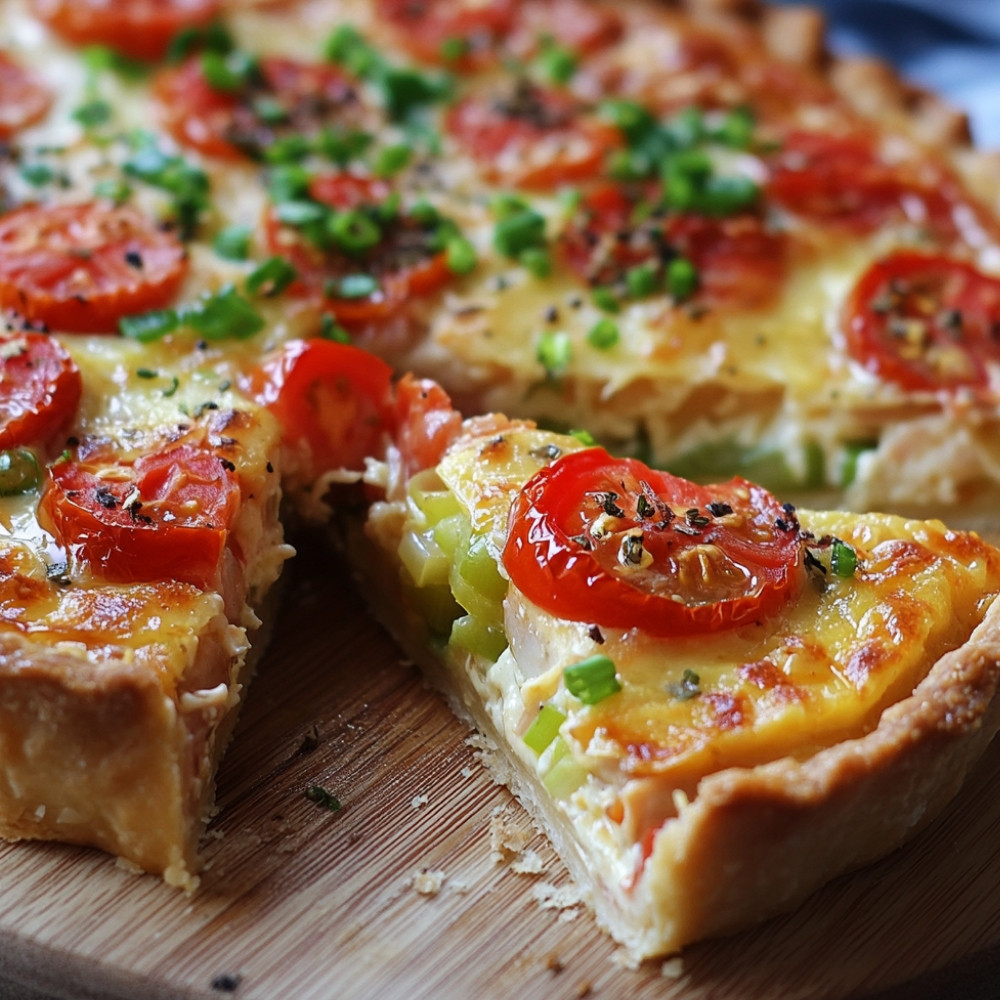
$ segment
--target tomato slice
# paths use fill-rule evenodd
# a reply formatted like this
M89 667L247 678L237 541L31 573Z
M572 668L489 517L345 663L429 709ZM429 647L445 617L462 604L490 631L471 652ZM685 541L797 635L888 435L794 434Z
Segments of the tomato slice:
M361 124L363 109L354 84L337 67L277 57L260 59L258 72L236 91L226 92L214 89L204 75L201 57L196 55L180 65L162 70L157 76L154 87L164 125L180 143L211 156L229 160L260 159L266 149L284 136L312 136L325 126L352 128Z
M629 191L615 184L602 184L591 190L583 199L577 213L560 236L560 251L572 270L591 286L621 286L629 269L647 263L658 264L677 256L687 258L695 267L698 277L698 299L711 304L750 308L762 306L777 296L787 268L787 239L782 233L769 231L761 217L745 212L722 218L658 211L644 212L644 221L633 222L637 209L655 205L659 191L652 185Z
M869 232L893 220L913 223L943 237L956 235L954 186L929 159L918 168L902 163L889 163L879 153L870 137L862 133L832 134L794 131L784 137L780 151L772 166L767 188L768 198L795 215L827 225L835 225L856 232Z
M240 484L231 464L204 444L184 443L158 453L142 456L130 464L117 459L113 453L99 450L80 460L61 460L50 468L50 480L40 502L41 521L73 555L75 559L102 579L125 583L173 578L202 588L220 586L223 557L231 527L240 506Z
M151 219L130 207L95 202L57 206L28 205L0 217L0 307L17 311L26 321L73 333L114 332L121 316L169 305L188 270L186 250L175 235L158 227Z
M395 405L393 437L402 457L404 476L408 478L419 471L436 466L451 443L457 438L462 426L462 416L452 405L450 398L437 383L429 379L419 379L408 373L398 381L395 391Z
M0 336L0 450L31 444L48 444L67 427L77 410L82 393L82 376L73 359L57 340L45 334L28 332Z
M391 369L385 362L354 346L318 339L289 341L277 353L263 362L249 377L244 388L258 402L268 408L279 421L291 473L310 483L327 471L338 469L363 470L365 457L378 455L383 449L383 435L391 426L390 396Z
M478 3L473 0L376 0L376 18L396 28L400 43L418 60L432 64L445 64L464 71L485 68L496 63L503 43L513 28L520 0L486 0Z
M281 222L273 209L265 218L266 241L271 252L286 257L294 265L299 280L292 289L321 298L324 308L335 316L338 322L351 329L382 323L394 316L414 298L430 295L445 286L454 276L447 265L445 253L433 244L434 231L410 215L399 213L387 220L379 218L377 222L379 238L373 245L350 252L332 246L322 247L310 242L303 233ZM310 186L310 195L317 202L342 211L356 210L378 214L377 207L392 193L385 181L342 172L315 177ZM354 297L343 294L340 279L360 274L373 280L376 287Z
M960 387L982 388L997 380L1000 357L1000 279L987 275L965 262L943 255L902 249L873 264L860 278L846 301L844 320L848 350L868 371L907 390L953 390Z
M7 139L21 129L36 122L44 116L52 103L53 95L46 83L9 57L6 53L0 52L0 139Z
M115 0L114 4L106 0L33 0L33 11L67 40L78 46L104 44L136 59L157 60L165 55L172 39L182 30L206 26L220 13L220 0Z
M486 177L492 181L539 190L550 189L560 184L585 180L597 174L608 151L621 144L621 136L616 128L595 119L584 117L576 101L569 94L541 88L526 80L520 80L507 98L471 96L455 105L446 116L446 129L479 163Z
M512 508L503 561L512 582L537 606L566 619L625 629L636 628L656 637L689 636L751 624L776 613L797 594L804 576L798 525L793 513L762 488L739 478L722 485L702 486L656 470L634 459L616 459L597 448L569 454L544 468L526 484Z

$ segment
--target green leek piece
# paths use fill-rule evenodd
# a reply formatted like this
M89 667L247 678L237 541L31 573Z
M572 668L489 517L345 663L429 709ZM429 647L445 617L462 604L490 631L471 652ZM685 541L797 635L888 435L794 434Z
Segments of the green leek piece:
M558 735L562 723L566 720L566 716L553 706L545 704L541 708L537 716L524 734L523 739L526 745L532 750L539 755L547 748Z
M621 685L618 680L614 663L609 657L598 654L565 669L563 677L567 690L585 705L594 705L621 690Z

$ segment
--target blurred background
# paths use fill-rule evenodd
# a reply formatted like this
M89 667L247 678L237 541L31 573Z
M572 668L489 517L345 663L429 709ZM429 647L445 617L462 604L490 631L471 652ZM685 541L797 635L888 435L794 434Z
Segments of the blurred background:
M910 80L935 90L969 114L976 143L983 148L1000 148L1000 0L807 0L812 5L825 9L830 26L831 44L837 52L875 54L888 58Z

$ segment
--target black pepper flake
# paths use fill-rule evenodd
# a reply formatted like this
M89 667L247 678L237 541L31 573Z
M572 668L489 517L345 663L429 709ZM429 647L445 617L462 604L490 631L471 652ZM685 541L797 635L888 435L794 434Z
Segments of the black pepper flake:
M603 645L605 641L602 631L598 625L591 625L588 629L588 635L593 641L599 645Z
M685 518L687 523L693 527L700 528L704 528L710 523L710 519L697 508L691 508L685 511Z
M641 534L627 534L622 538L620 550L623 562L631 566L641 566L644 553L644 549L643 538Z
M124 254L124 259L129 266L137 270L141 270L143 268L144 264L142 255L137 250L127 250Z
M314 752L320 745L320 737L317 724L313 724L310 729L303 737L297 750L297 754L304 755Z
M235 993L243 978L238 974L226 972L215 976L212 980L211 987L213 991L225 993Z
M819 559L806 547L803 556L803 562L807 570L818 571L825 576L827 569Z
M697 527L685 522L674 525L675 531L681 534L692 537L697 537L702 534L701 530Z
M553 305L546 308L543 315L546 323L556 323L559 319L559 309Z
M706 508L712 516L718 518L726 516L733 513L733 508L727 503L723 502L713 501L708 504Z
M598 503L607 515L618 518L625 518L625 511L615 502L618 500L618 494L609 491L609 492L593 494Z
M235 464L226 458L220 457L220 461L222 465L225 470L231 472L235 472L236 468Z
M570 540L586 551L591 551L593 547L592 539L588 535L582 534L574 536L570 536Z
M110 490L106 487L100 487L95 490L94 497L98 504L105 509L109 510L113 509L117 506L118 500Z
M274 472L274 468L272 462L268 461L266 464L266 470L269 474Z

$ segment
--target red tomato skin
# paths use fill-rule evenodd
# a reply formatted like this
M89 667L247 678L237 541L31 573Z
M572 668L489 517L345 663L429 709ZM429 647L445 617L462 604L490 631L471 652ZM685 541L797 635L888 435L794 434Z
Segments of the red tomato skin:
M246 94L219 92L205 79L200 58L195 56L178 66L165 68L156 77L154 87L163 123L179 143L211 157L235 162L254 157L253 150L273 142L275 128L263 123L254 108L254 102ZM341 108L348 116L357 113L360 107L353 84L337 67L301 62L279 56L261 59L260 71L263 81L255 96L266 94L286 103L292 131L307 132L309 123L296 120L307 106L315 118L313 126L335 115L332 109Z
M282 439L295 475L310 482L333 469L363 470L366 457L378 455L384 448L383 438L391 424L391 369L385 362L352 345L317 338L291 341L252 372L245 386L247 393L276 417L282 429Z
M193 444L182 444L161 453L140 457L130 466L92 458L84 462L69 460L55 463L50 470L49 481L40 501L39 519L76 560L101 580L124 583L174 579L203 589L219 587L229 532L241 504L240 485L235 471L209 448ZM141 507L125 506L134 489L140 491ZM98 477L99 471L117 467L118 476L113 479Z
M182 30L207 26L220 12L220 0L116 0L112 3L99 0L32 0L34 13L71 43L80 46L105 44L135 59L150 61L161 59L166 53L172 39Z
M313 246L300 234L290 227L283 225L272 210L267 210L264 220L265 239L271 252L282 255L292 262L299 277L291 291L316 299L323 311L332 314L340 324L353 331L383 324L402 311L412 299L434 294L450 282L453 276L447 265L445 252L432 253L395 270L382 266L382 260L392 249L391 229L383 247L377 247L369 254L355 258ZM391 186L379 179L343 172L318 175L310 184L310 195L317 201L340 210L351 210L382 202L391 192ZM379 288L370 295L355 299L332 296L326 288L330 279L359 271L371 274L379 281Z
M509 114L492 99L469 97L451 108L445 118L445 128L478 163L487 179L536 190L550 190L562 184L584 181L597 175L608 152L622 144L618 129L597 120L582 117L572 99L562 93L532 88L529 111ZM535 162L531 157L532 150L543 144L552 144L552 152L549 158ZM517 105L521 98L515 97L512 104ZM496 161L504 159L503 167Z
M47 445L66 429L76 413L82 394L82 376L73 359L57 340L45 334L31 333L0 335L0 449L8 449L32 444Z
M436 466L449 446L458 436L462 427L462 416L452 405L449 397L437 383L429 379L420 379L408 373L401 378L395 388L394 422L393 437L402 458L404 476L408 478L419 471Z
M457 70L472 71L488 68L497 62L502 45L514 26L520 0L492 0L474 7L465 5L461 0L428 0L416 4L409 0L377 0L376 9L379 19L391 24L398 32L400 42L416 59L434 65L445 64ZM453 40L466 44L466 48L455 58L448 58L447 44Z
M129 206L116 207L99 202L55 206L27 205L0 217L0 308L12 309L29 322L70 333L114 333L122 316L166 306L173 300L188 270L187 252L176 236L157 227L151 219Z
M982 272L969 263L948 256L901 249L871 265L859 279L845 302L843 325L849 354L869 372L908 391L953 391L960 388L984 390L1000 368L1000 279ZM947 317L957 317L958 328L946 326ZM901 333L892 332L896 322Z
M49 111L54 95L45 82L0 50L0 139L7 139L22 129L40 120Z
M593 448L565 456L543 469L525 485L511 509L503 562L513 584L534 604L565 619L596 624L607 628L636 629L661 639L697 635L749 625L775 613L797 594L802 582L800 543L796 524L776 499L763 489L738 478L724 485L703 487L652 469L634 459L613 459L601 449ZM659 496L682 508L705 508L715 500L744 496L743 507L753 511L754 530L763 537L756 541L727 536L728 529L713 523L694 541L719 546L754 579L753 593L693 605L636 585L602 565L595 554L575 539L588 528L579 508L582 498L602 495L598 483L619 487L628 478L650 484ZM661 551L682 552L692 538L652 527L644 536Z

